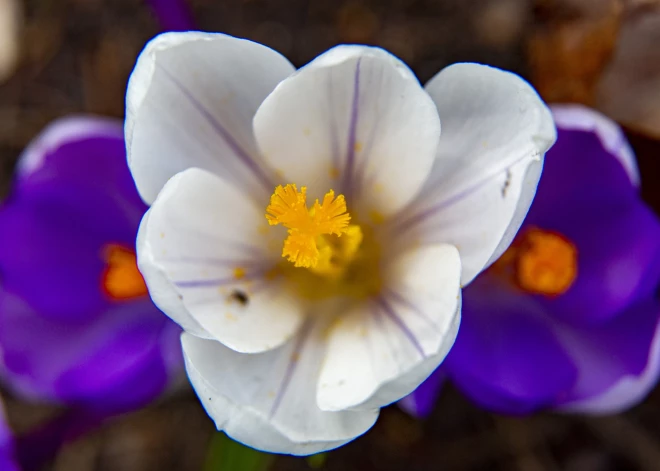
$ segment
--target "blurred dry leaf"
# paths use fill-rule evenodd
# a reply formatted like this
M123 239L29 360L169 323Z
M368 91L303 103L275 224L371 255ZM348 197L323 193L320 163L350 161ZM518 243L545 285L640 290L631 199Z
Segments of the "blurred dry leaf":
M20 43L19 38L22 22L22 11L21 4L16 0L0 0L0 84L9 78L15 69L18 61Z
M122 116L124 112L124 100L126 83L132 67L133 57L136 57L139 51L125 34L109 34L101 38L97 47L89 55L85 56L82 62L82 77L86 111L101 114L117 116Z
M596 108L633 130L660 139L660 21L660 0L536 0L538 26L527 42L532 81L543 98L549 102L580 102Z
M528 45L528 51L532 80L542 97L548 102L578 102L593 106L595 102L596 86L603 70L609 62L614 50L623 14L623 4L617 0L592 0L578 3L574 0L555 1L541 0L537 2L539 24L531 36Z
M635 130L660 140L660 46L660 2L656 0L653 5L649 0L626 14L619 36L615 54L611 62L604 72L596 92L596 106L609 116Z

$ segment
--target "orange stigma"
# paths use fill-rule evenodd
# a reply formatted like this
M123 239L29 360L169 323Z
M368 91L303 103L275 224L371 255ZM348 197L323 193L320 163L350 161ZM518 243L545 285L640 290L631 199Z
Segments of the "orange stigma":
M520 288L531 293L543 295L551 297L560 295L566 292L577 278L577 247L561 235L554 232L546 231L536 228L530 228L520 236L520 241L514 244L507 252L514 251L515 255L515 279Z
M109 244L104 248L103 257L106 263L106 268L102 275L102 287L104 291L111 299L119 301L124 300L129 300L147 295L148 291L143 278L137 267L136 255L134 251L119 245L113 244Z

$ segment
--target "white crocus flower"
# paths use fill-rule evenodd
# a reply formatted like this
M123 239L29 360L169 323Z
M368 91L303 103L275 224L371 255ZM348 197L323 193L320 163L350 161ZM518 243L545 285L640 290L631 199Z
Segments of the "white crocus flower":
M532 88L515 75L478 64L457 64L443 70L423 88L406 65L382 49L360 46L336 46L298 71L280 54L264 46L223 34L167 33L154 39L140 56L128 87L126 133L129 164L141 195L152 206L142 222L138 239L138 262L156 305L185 329L182 340L189 378L210 417L231 437L260 450L305 455L337 447L362 434L374 424L380 408L410 393L440 364L455 340L460 318L461 288L506 250L531 203L542 168L543 155L556 138L551 115Z

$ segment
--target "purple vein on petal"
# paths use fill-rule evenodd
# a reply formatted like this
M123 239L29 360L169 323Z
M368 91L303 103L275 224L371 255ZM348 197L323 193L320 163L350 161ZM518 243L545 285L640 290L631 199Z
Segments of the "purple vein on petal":
M255 176L263 185L270 192L274 186L272 182L264 172L261 167L253 158L250 154L243 149L233 137L224 127L208 110L203 104L199 102L189 90L173 75L158 63L157 65L164 74L179 90L190 102L194 107L204 118L209 123L216 133L220 136L239 159Z
M372 302L368 304L369 310L369 315L366 319L367 323L366 328L368 332L372 332L372 327L380 333L387 343L389 348L389 353L393 360L395 360L393 353L395 350L390 337L382 319L379 313L379 306ZM370 365L378 365L375 354L374 342L371 335L367 335L365 339L368 348Z
M370 319L373 320L377 328L381 335L385 340L389 349L388 351L392 362L399 363L399 359L400 353L394 343L392 338L390 325L393 325L394 329L399 327L395 324L389 323L386 325L385 319L381 312L382 308L377 302L370 302ZM377 365L377 360L370 354L370 360L372 365ZM370 340L369 346L373 351L373 345ZM369 335L367 339L371 340Z
M356 200L361 194L361 190L366 187L369 187L376 177L377 172L372 172L367 176L367 167L371 158L374 144L375 144L377 132L384 114L377 109L375 120L373 121L367 142L362 151L362 157L358 163L356 170L356 178L358 182L355 196ZM383 86L384 76L382 68L380 71L380 78L378 84L373 86L374 89L381 90ZM378 106L377 101L375 106Z
M426 209L411 215L409 217L400 219L393 228L397 235L401 235L417 225L427 220L439 212L459 202L468 196L479 190L482 186L488 183L492 179L501 174L510 170L510 169L530 156L525 155L489 174L483 178L447 199L432 205Z
M293 350L290 355L286 370L269 413L269 419L272 419L277 412L283 398L294 374L299 361L300 353L311 331L313 323L308 321L302 328L298 337L295 342Z
M234 276L219 278L199 280L191 280L173 281L174 285L179 288L211 288L234 284L241 284L247 281L254 280L263 274L261 271L257 273L248 274L238 279Z
M359 115L360 85L360 73L361 57L357 62L354 76L353 93L351 108L350 120L348 132L346 155L346 162L344 170L343 191L350 195L354 169L355 159L355 147L357 135L357 126Z
M333 80L331 76L328 76L327 81L328 105L328 109L333 111L329 113L332 153L333 168L339 171L341 163L339 156L339 143L336 116L334 109L334 91Z
M267 265L261 261L252 259L239 259L235 258L229 259L224 259L209 257L164 257L160 260L167 263L185 265L192 265L213 266L227 268L225 267L239 268L253 268Z
M376 299L377 304L381 307L382 311L399 329L408 339L421 356L423 358L427 358L424 350L418 340L402 319L398 316L391 306L382 296Z
M396 291L390 290L389 289L385 291L385 295L391 298L396 302L408 308L436 330L436 332L440 330L438 326L433 319L429 318L419 307Z

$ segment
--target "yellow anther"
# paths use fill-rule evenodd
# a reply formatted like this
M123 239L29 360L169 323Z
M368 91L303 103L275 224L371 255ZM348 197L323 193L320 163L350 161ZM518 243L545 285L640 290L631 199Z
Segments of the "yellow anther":
M289 184L284 187L278 185L270 199L270 203L266 210L266 218L270 225L274 225L281 224L288 228L293 228L308 224L310 219L306 204L306 187L302 187L299 193L295 184Z
M347 208L344 196L340 195L335 198L334 191L331 190L325 194L322 205L316 200L310 212L311 217L315 221L319 235L324 234L330 234L341 235L346 229L351 218L347 212Z
M284 243L282 256L285 257L297 267L303 267L307 268L316 266L319 258L319 251L316 244L316 238L308 234L302 234L295 229L292 229Z
M280 224L289 229L287 238L284 243L282 255L297 267L316 267L321 256L317 244L318 238L324 234L340 236L347 231L350 218L348 213L344 196L340 195L336 197L332 190L326 193L321 204L317 199L310 210L306 206L306 187L301 187L299 192L295 184L289 184L284 187L280 185L276 187L266 211L266 218L271 226Z

